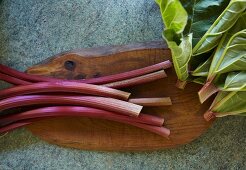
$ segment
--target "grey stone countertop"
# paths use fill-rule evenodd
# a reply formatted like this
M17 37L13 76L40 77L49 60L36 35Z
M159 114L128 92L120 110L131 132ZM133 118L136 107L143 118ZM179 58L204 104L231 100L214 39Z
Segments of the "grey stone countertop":
M153 40L162 40L161 34L163 27L158 7L153 0L2 0L0 8L0 63L5 64L19 70L24 70L28 67L60 52L76 48L123 44ZM209 130L198 139L189 144L173 149L148 152L124 152L126 153L86 151L64 148L48 144L42 141L23 128L12 132L0 139L0 169L6 170L13 169L94 169L224 169L246 169L246 119L241 117L228 117L219 119ZM9 86L1 81L0 87L4 88Z

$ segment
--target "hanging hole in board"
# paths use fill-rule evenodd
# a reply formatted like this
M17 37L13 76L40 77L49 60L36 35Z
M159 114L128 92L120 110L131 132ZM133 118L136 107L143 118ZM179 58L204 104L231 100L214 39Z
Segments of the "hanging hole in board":
M70 70L68 71L73 71L76 67L76 63L74 61L68 60L69 61L65 61L64 65L65 69Z

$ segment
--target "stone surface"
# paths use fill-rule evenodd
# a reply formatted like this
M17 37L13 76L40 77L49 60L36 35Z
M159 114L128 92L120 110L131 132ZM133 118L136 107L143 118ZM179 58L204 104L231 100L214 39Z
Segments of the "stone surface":
M162 23L158 8L153 0L76 0L71 1L67 0L3 0L0 7L0 63L4 64L23 71L28 67L48 57L60 52L72 49L84 47L92 47L104 45L123 44L161 39ZM23 128L10 133L4 137L0 139L0 169L6 170L11 169L199 169L242 169L246 167L246 119L241 117L226 117L218 120L203 136L191 143L181 147L174 149L151 152L128 153L84 151L64 148L48 144L36 138ZM0 87L5 89L8 85L0 81Z

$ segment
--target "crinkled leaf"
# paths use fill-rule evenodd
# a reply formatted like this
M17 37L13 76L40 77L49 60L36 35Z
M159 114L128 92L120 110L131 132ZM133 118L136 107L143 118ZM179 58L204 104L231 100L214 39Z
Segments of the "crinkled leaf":
M193 55L198 55L209 51L218 45L219 42L223 34L224 33L232 27L240 16L242 12L246 9L246 1L244 0L231 0L231 1L224 11L223 12L216 20L213 24L208 30L205 34L196 45L193 49Z
M207 31L213 23L219 16L227 6L229 4L230 0L180 0L186 10L188 14L188 21L184 31L184 35L188 35L189 33L193 33L193 37L192 42L193 46L197 44L197 43L201 38Z
M180 46L182 35L184 36L183 40L189 37L192 32L196 36L191 40L195 43L199 42L198 41L205 33L217 18L223 10L229 3L229 0L205 0L201 1L193 0L189 1L185 0L156 0L157 4L159 5L163 21L165 25L165 28L169 30L172 29L176 35L172 35L172 41L176 42L176 44L168 43L172 45L171 51L178 46L181 47L182 45ZM180 59L174 59L177 57L173 55L173 59L177 61L175 69L177 73L179 79L183 81L188 77L188 70L186 70L187 66L182 63L188 58L190 59L190 55L186 54L188 50L182 49L182 53L186 53L185 57L179 64ZM170 38L165 37L166 40ZM188 18L188 23L186 22ZM171 53L176 53L175 51ZM181 66L182 68L177 67ZM179 52L180 54L180 49Z
M214 22L228 5L230 1L231 0L181 0L181 2L186 10L188 14L188 21L184 31L184 35L191 33L193 33L192 46L194 47L197 43L204 35ZM192 57L191 55L190 63L189 61L191 71L192 70L194 70L208 59L211 54L203 54L198 56ZM197 71L195 76L203 75L204 77L204 71L203 69L201 74L200 75Z
M188 64L192 51L192 34L183 37L182 34L187 23L188 17L186 10L183 7L179 0L156 0L157 4L159 5L163 21L165 25L165 29L163 32L163 36L171 50L173 62L177 76L179 80L184 81L188 78Z
M172 29L177 34L182 33L186 25L188 17L186 10L183 7L179 0L156 0L156 2L159 6L163 21L166 29Z
M187 36L183 38L181 38L181 43L178 45L173 38L172 34L173 35L172 31L167 29L168 30L164 30L163 34L168 46L171 50L174 67L176 71L177 76L179 80L184 81L188 78L189 74L188 73L188 63L190 59L191 55L192 47L192 35L190 34Z

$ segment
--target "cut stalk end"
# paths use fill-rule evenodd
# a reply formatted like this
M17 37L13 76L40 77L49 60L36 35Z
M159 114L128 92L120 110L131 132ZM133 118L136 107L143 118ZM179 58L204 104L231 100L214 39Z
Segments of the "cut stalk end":
M129 99L130 104L131 103L138 104L142 106L168 106L172 105L172 102L170 97L164 97L162 98L137 98Z
M205 113L204 114L204 118L206 121L210 121L216 118L215 114L211 111L209 110Z
M187 81L185 81L177 80L176 85L176 87L183 90L185 87L187 83Z
M213 83L209 82L207 82L200 90L198 93L200 102L202 103L204 102L215 93L219 91L219 90Z

